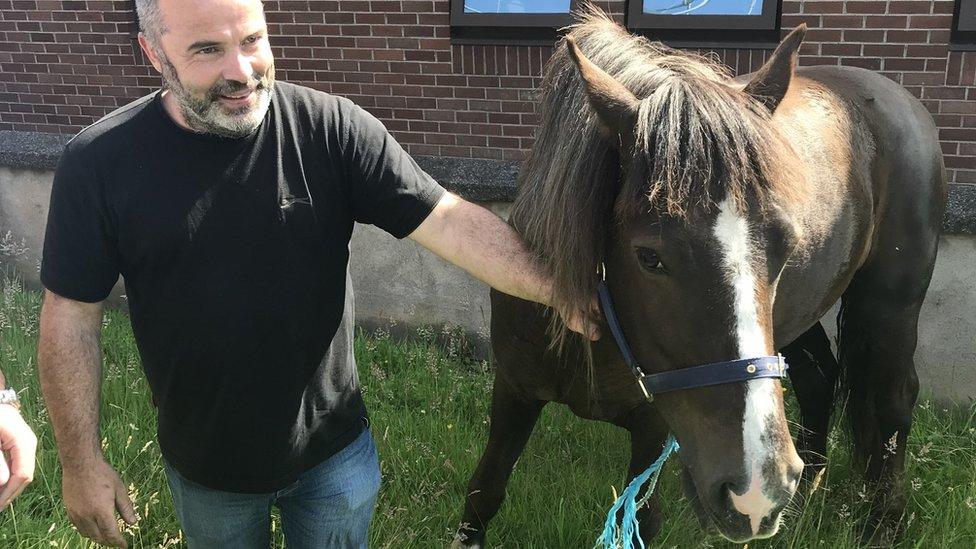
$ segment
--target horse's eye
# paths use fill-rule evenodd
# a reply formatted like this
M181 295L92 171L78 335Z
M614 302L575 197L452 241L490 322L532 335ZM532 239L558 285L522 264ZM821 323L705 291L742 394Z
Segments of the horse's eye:
M652 249L644 247L638 247L635 251L638 260L642 268L649 272L656 274L660 274L665 272L665 268L659 257L658 253Z

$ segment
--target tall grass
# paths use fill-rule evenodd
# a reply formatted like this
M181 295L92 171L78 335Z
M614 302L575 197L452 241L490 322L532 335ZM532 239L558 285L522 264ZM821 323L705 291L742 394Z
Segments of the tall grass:
M413 340L396 342L383 330L357 336L356 353L384 477L370 539L372 548L446 547L460 515L466 482L474 469L486 439L491 383L490 365L466 357L459 332L437 333L421 329ZM549 405L514 472L506 500L489 531L490 546L514 548L591 548L615 489L620 490L628 457L628 436L618 428L573 417L563 406ZM103 320L104 380L102 406L103 447L110 462L120 470L142 519L127 531L134 547L183 546L154 437L155 417L126 315L108 310ZM910 500L899 548L976 548L976 408L944 408L924 400L917 410L915 427L910 438L906 481ZM36 480L10 508L0 513L0 548L91 547L74 531L60 502L60 475L52 433L36 379L37 318L41 297L9 280L4 283L0 308L0 365L11 385L22 390L24 415L37 432L40 442ZM859 475L850 470L845 438L836 432L831 436L827 476L802 509L791 513L779 535L770 540L750 543L748 547L858 547L869 495ZM681 497L675 464L665 469L660 486L668 517L654 547L730 547L726 541L702 534L687 504ZM273 531L276 545L283 544L277 520Z

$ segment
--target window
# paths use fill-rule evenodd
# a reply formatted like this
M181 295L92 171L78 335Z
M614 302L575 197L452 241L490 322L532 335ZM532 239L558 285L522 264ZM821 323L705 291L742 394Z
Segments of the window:
M777 29L778 15L778 0L630 0L628 8L628 25L633 28L650 29L714 29L718 30L731 29L773 30Z
M780 0L629 0L627 8L627 26L631 29L661 40L678 45L707 45L734 42L744 45L751 43L778 42Z
M452 36L458 43L472 42L483 43L551 44L557 37L556 30L572 23L571 11L577 7L578 0L450 0Z
M553 14L569 13L571 0L463 0L463 9L464 13L478 13L482 14L491 13L520 13Z
M571 23L570 11L575 7L575 0L451 0L451 26L477 27L502 26L557 28Z
M720 46L767 47L779 41L779 18L781 0L628 0L624 3L627 27L631 30L677 46ZM571 13L581 2L577 0L450 0L452 36L458 43L502 43L525 44L535 42L544 44L557 38L555 30L572 23Z
M955 30L965 32L976 32L976 1L970 0L959 0L957 10Z
M976 0L957 0L956 4L952 29L950 49L961 50L976 50Z

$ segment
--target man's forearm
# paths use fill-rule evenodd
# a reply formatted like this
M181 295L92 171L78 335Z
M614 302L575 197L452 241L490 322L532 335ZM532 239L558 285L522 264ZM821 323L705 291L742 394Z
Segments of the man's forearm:
M80 303L46 292L41 314L38 350L38 366L42 390L54 430L61 462L64 467L84 467L101 456L98 425L101 378L101 355L99 341L101 325L101 304Z
M502 292L528 300L545 304L550 304L551 288L536 258L518 234L507 224L488 210L448 194L411 237L446 260L462 268L480 280Z

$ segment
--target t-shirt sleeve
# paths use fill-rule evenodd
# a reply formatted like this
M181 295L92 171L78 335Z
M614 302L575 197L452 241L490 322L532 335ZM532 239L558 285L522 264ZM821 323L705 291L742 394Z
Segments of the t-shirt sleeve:
M73 300L93 303L105 300L119 277L115 230L106 206L104 191L95 172L86 161L85 148L77 149L72 141L63 153L55 173L44 240L40 278L43 285L54 293Z
M372 224L399 238L409 235L426 219L445 191L436 181L419 167L415 161L394 139L379 120L346 99L338 98L338 132L351 205L355 221L362 223Z

